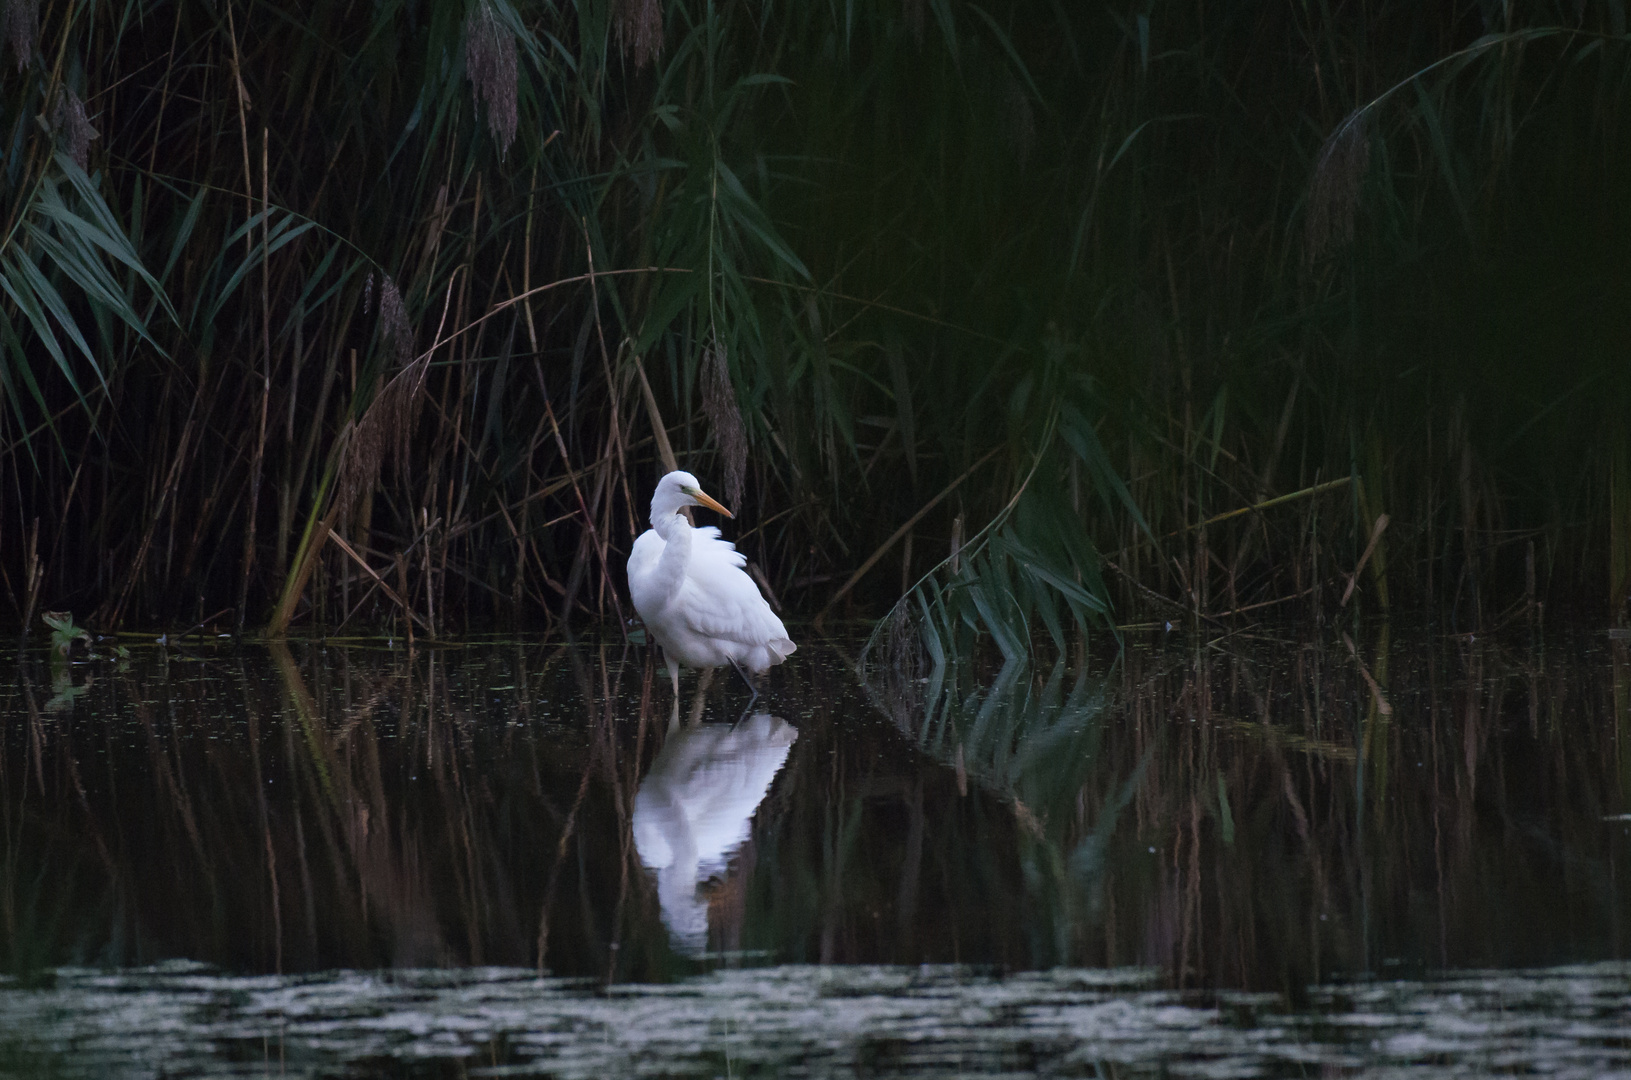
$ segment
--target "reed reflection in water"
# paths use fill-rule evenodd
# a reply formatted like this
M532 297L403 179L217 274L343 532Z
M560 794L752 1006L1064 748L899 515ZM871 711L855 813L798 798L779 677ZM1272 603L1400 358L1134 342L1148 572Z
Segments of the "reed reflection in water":
M1625 955L1631 895L1621 864L1631 851L1631 670L1623 645L1591 637L1504 641L1395 634L1378 626L1358 640L1164 636L1130 641L1124 656L991 671L889 669L859 687L850 661L859 642L809 648L769 686L767 714L737 721L742 696L725 679L700 700L698 722L671 725L666 689L640 648L498 644L413 652L337 644L218 652L139 649L127 665L98 659L53 672L42 653L10 659L0 707L0 965L25 975L67 963L121 966L184 958L242 972L502 964L605 979L670 981L717 962L979 963L1010 970L1068 965L1151 965L1177 985L1301 991L1336 974L1607 959Z

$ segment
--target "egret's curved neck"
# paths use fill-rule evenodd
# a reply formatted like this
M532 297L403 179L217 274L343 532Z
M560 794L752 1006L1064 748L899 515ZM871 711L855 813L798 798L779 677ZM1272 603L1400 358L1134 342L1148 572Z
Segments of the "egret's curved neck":
M677 592L686 573L691 553L693 528L677 508L671 512L654 515L651 526L666 543L659 561L657 579L665 584L670 597Z
M679 509L675 508L664 512L654 514L651 520L652 528L670 545L680 543L689 549L691 527Z

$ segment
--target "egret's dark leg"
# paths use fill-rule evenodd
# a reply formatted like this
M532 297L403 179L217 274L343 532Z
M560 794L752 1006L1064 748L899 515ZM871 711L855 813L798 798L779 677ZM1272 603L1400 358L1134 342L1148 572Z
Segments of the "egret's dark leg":
M732 658L731 664L747 686L750 691L749 708L758 699L759 692L757 687L744 668Z

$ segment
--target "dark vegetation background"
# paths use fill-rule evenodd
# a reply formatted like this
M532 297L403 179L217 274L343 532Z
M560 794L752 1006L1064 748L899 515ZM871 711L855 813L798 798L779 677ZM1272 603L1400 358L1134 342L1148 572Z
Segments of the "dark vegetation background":
M1550 598L1623 618L1631 573L1631 310L1627 23L1622 2L1088 4L1038 0L411 2L324 3L5 1L0 103L0 621L30 625L49 607L94 627L405 628L426 634L626 617L621 564L670 457L740 513L731 533L787 612L883 615L927 628L931 649L987 633L1004 652L1103 618L1325 616L1338 608L1428 606L1463 630L1529 615Z

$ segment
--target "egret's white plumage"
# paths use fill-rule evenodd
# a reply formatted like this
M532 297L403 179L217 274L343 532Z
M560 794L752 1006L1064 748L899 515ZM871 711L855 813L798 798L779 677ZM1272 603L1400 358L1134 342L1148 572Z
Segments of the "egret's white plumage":
M745 569L745 558L713 527L692 527L680 512L683 507L701 505L732 517L728 510L702 491L697 478L688 472L676 471L662 477L651 501L651 528L635 540L627 563L632 602L652 637L661 645L677 698L680 666L709 668L732 664L755 675L779 663L797 648Z

